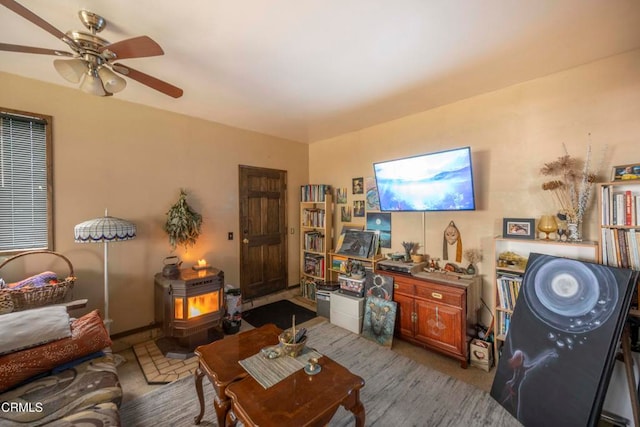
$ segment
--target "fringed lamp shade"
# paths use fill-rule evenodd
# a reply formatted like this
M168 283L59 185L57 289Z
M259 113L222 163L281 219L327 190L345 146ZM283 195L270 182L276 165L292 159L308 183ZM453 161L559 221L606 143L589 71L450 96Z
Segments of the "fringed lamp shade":
M110 332L109 303L108 264L108 247L110 242L129 240L136 238L136 225L126 220L108 216L106 209L105 216L80 223L74 227L75 242L80 243L104 243L104 296L105 300L104 317L105 326Z
M80 243L98 243L108 241L108 242L124 240L130 240L136 237L136 225L126 220L108 216L89 220L74 226L75 242Z

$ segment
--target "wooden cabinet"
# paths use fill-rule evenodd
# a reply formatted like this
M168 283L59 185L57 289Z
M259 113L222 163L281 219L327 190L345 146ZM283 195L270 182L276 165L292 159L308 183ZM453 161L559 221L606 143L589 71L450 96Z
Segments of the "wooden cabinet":
M327 282L329 261L328 255L333 243L332 233L333 213L332 197L329 191L329 186L323 185L307 185L301 187L300 220L300 284L302 296L315 301L316 297L316 284Z
M533 240L496 237L494 241L494 256L495 266L493 283L495 287L494 334L494 356L497 364L502 346L506 338L511 318L524 274L527 260L531 253L538 253L592 262L596 262L598 258L598 243L589 241L577 242L560 242L552 240Z
M394 276L394 295L393 299L397 304L396 334L399 338L458 359L463 368L467 368L467 340L466 335L468 311L467 306L475 307L477 303L468 301L470 297L475 299L480 283L480 278L468 279L460 279L442 274L419 273L419 277L387 271L379 271L377 273Z

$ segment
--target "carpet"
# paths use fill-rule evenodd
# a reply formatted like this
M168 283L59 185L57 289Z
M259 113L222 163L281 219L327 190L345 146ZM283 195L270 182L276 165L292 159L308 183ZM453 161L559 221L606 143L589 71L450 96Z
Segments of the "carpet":
M273 323L281 329L286 329L292 327L292 316L295 315L296 326L300 324L316 317L316 313L302 306L287 300L283 300L251 309L242 313L242 318L256 328L264 325L268 323Z
M463 382L431 369L362 337L327 322L308 327L309 345L338 362L365 379L365 386L361 391L361 400L366 408L366 426L482 426L501 427L522 426L511 415L485 392ZM192 426L194 418L199 413L199 405L192 378L183 378L122 405L120 413L122 426L152 427L167 425L178 427ZM212 405L214 393L212 387L205 377L204 384L206 408L202 426L217 426L215 411ZM340 408L328 426L352 426L354 422L352 414Z

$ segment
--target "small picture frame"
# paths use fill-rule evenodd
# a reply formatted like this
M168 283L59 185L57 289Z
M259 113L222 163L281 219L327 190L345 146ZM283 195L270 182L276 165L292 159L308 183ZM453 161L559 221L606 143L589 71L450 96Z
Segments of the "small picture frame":
M640 179L640 163L638 164L631 164L615 166L613 167L612 172L611 181L630 180L635 180Z
M507 238L526 239L535 239L536 234L535 227L535 219L531 218L503 218L503 237Z
M353 201L353 216L356 217L364 217L365 215L365 201L363 200L357 200Z
M360 177L356 178L352 178L352 194L364 194L364 181L363 177Z

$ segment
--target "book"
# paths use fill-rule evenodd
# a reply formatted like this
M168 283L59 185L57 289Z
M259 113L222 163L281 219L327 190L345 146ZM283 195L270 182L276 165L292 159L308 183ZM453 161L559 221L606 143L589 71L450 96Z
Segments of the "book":
M623 268L629 268L628 249L626 239L626 234L625 230L621 229L617 229L618 244L620 255L619 262L619 266Z
M633 198L632 194L630 190L626 190L628 191L625 191L625 221L624 225L628 226L632 225L632 216L633 204Z
M628 243L631 254L631 260L630 267L635 270L640 270L640 252L638 248L638 241L636 233L636 229L631 228L628 233Z

